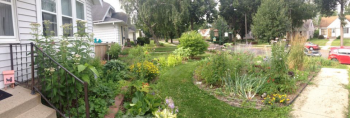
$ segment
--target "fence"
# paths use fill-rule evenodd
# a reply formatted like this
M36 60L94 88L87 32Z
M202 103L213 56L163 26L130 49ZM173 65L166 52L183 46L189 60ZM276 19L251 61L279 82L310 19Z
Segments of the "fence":
M107 52L111 45L115 43L98 43L100 44L95 44L95 57L97 57L102 60L109 60L109 56L108 56Z

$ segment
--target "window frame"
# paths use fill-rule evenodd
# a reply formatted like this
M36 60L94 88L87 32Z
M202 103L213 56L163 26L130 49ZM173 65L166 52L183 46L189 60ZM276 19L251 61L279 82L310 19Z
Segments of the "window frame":
M17 33L18 31L17 24L16 20L17 22L17 14L15 10L17 10L14 8L16 8L15 4L15 0L11 0L11 2L3 1L1 0L0 3L4 4L11 5L11 11L12 17L13 29L14 35L12 36L0 36L1 42L14 41L18 41L18 37L17 39L18 35Z
M40 3L40 8L41 12L40 10L41 16L40 14L41 19L40 17L41 22L40 22L42 27L41 29L44 33L43 23L44 21L43 20L42 13L46 13L51 15L55 15L56 19L56 29L57 33L56 31L54 36L51 37L58 37L59 35L59 26L60 28L59 24L59 20L58 13L60 9L58 9L58 3L57 1L59 0L55 0L56 4L55 2L56 7L55 5L56 8L55 9L56 12L53 12L42 9L42 4L41 4ZM43 3L41 1L43 0L40 0L41 3Z
M71 11L70 11L72 16L68 16L63 14L62 9L62 0L60 0L60 6L61 4L60 8L61 7L60 11L61 9L61 17L62 15L61 20L61 26L64 25L63 20L63 18L66 18L71 19L72 23L71 22L72 26L72 35L70 36L67 37L74 37L74 32L75 34L74 29L74 19L73 10L74 6L73 8L73 1L75 0L70 0L71 4L70 2L71 6ZM64 35L64 33L63 28L58 29L61 30L62 30L62 35Z
M75 37L74 36L74 34L78 32L77 24L76 21L78 20L85 21L85 23L87 18L86 7L86 1L82 0L71 0L72 10L72 16L63 15L62 11L61 0L56 0L56 11L57 29L57 35L52 37L55 38L59 37L63 35L63 28L61 27L63 24L63 17L72 19L73 36L69 38ZM36 0L36 4L37 4L36 8L38 9L37 13L37 17L38 21L36 22L40 23L41 27L39 28L43 29L42 13L45 12L53 13L42 9L41 6L42 8L41 0ZM77 18L76 9L76 2L79 2L83 4L84 14L84 20L82 19ZM87 31L88 31L88 28L84 30ZM84 25L87 26L87 24Z
M344 34L348 34L349 32L349 28L347 27L343 27L343 32ZM346 31L346 32L345 33L345 31Z

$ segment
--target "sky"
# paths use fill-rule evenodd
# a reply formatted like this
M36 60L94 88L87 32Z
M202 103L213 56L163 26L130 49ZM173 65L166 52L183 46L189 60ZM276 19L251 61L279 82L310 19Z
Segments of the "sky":
M119 0L103 0L106 2L110 4L114 7L116 12L126 12L120 8L120 5Z

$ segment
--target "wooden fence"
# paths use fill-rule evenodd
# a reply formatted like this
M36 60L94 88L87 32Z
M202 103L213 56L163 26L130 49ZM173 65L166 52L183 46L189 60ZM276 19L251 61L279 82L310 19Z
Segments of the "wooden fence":
M101 59L102 60L109 60L109 57L107 53L108 50L113 43L96 43L95 46L95 57L97 57Z

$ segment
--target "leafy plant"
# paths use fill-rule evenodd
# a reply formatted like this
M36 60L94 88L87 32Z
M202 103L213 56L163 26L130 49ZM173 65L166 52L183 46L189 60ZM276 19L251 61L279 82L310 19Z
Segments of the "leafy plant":
M123 62L119 60L111 60L109 61L104 65L103 70L104 75L103 75L105 79L111 80L115 82L121 80L127 79L131 77L131 75L130 75L128 70L127 69L127 65Z
M185 60L187 60L189 58L191 50L188 48L184 49L186 48L181 47L179 48L174 51L173 52L174 55L179 55L180 56Z
M194 31L190 31L192 32L183 33L183 34L179 40L181 42L179 46L179 47L183 47L185 49L190 49L190 56L192 56L192 57L196 55L203 54L207 49L209 45L203 40L201 35L198 32Z
M130 66L129 69L130 67L131 72L133 72L137 77L138 78L142 80L146 80L150 82L152 80L157 76L158 76L159 72L158 67L151 62L147 61L142 61L144 62L139 62L135 64Z
M116 59L118 59L118 57L121 52L121 46L117 43L113 43L115 44L111 45L110 49L108 50L108 54L111 55L111 58Z
M174 55L170 54L167 59L168 60L167 65L169 67L173 67L182 63L182 57L178 55Z

